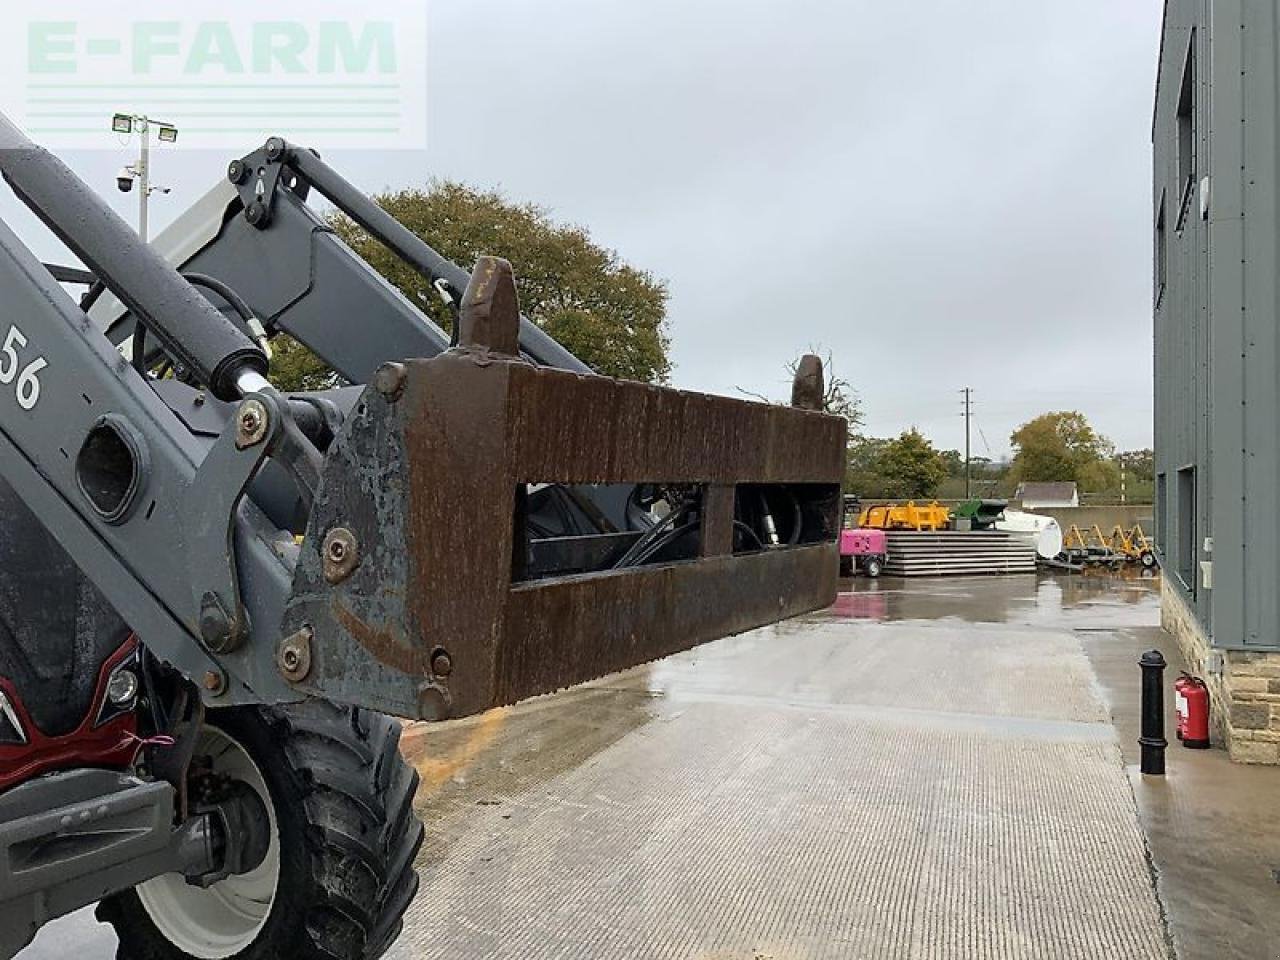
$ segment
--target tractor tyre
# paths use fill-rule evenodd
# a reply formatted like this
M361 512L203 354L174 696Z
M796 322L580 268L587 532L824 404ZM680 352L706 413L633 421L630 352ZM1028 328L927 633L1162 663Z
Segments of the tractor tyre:
M271 828L270 846L264 862L247 874L232 876L203 889L176 875L161 876L101 902L96 916L114 927L119 940L118 960L260 960L285 957L312 960L378 960L400 934L404 914L419 886L414 864L424 831L412 808L419 777L399 754L400 724L376 713L315 700L283 708L244 707L210 711L196 747L195 758L209 757L214 772L248 784L266 804Z

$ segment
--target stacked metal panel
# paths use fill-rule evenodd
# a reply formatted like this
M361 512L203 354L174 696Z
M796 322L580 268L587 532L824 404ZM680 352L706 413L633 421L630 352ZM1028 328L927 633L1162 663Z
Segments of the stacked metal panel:
M921 576L1015 574L1035 573L1036 568L1036 554L1034 546L1025 538L998 531L958 532L954 531L918 532L895 531L888 532L886 574L906 577Z

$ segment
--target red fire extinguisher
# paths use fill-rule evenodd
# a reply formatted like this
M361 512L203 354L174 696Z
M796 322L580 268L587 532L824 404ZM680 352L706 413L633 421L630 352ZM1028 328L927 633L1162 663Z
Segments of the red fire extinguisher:
M1208 690L1202 679L1183 673L1175 683L1175 697L1177 717L1177 735L1184 747L1192 749L1207 749L1211 746L1209 729L1210 715L1210 699Z
M1187 701L1186 692L1188 683L1193 678L1183 671L1174 683L1175 697L1176 731L1177 740L1183 740L1185 735L1187 710Z

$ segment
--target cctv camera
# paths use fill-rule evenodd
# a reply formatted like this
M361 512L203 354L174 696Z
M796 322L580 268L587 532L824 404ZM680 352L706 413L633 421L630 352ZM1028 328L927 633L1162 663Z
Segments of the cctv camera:
M126 167L121 170L117 177L117 181L118 189L124 193L129 193L133 190L135 176L132 171Z

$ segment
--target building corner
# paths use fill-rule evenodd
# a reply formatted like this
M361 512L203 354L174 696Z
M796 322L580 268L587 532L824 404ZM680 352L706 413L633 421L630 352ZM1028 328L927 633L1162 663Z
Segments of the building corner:
M1175 640L1189 669L1204 680L1210 692L1214 743L1226 747L1233 761L1249 764L1280 765L1280 653L1221 650L1212 645L1206 632L1176 589L1166 579L1162 586L1161 607L1161 625Z

